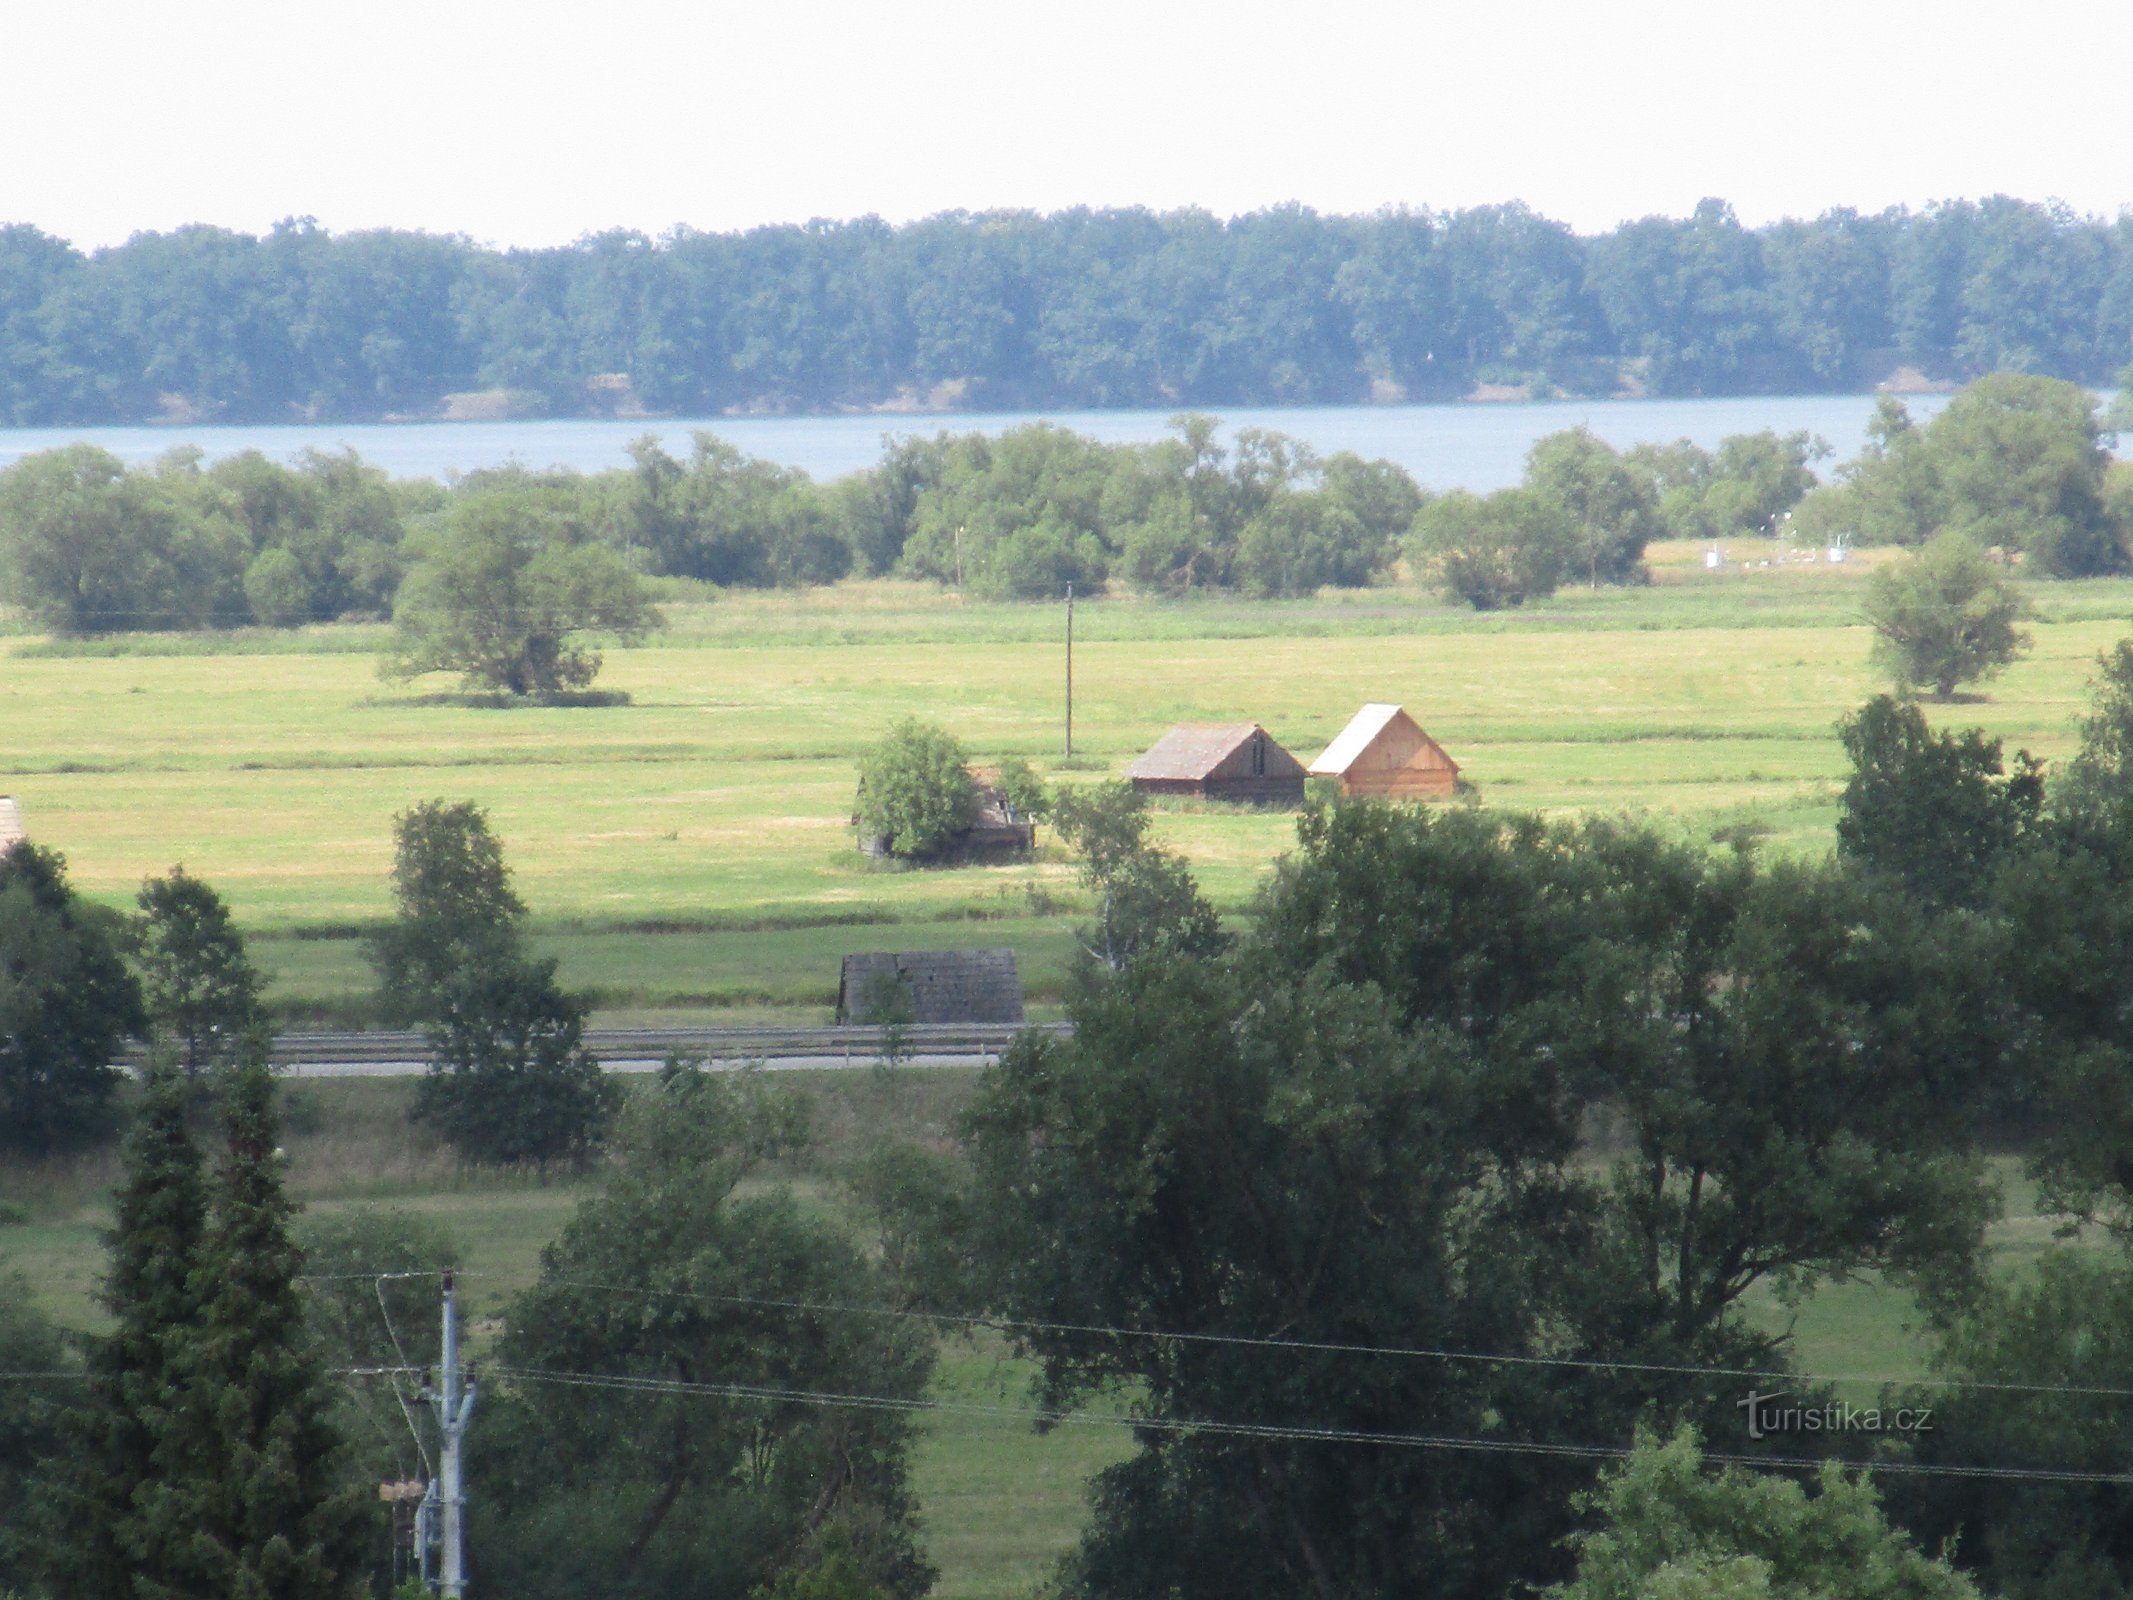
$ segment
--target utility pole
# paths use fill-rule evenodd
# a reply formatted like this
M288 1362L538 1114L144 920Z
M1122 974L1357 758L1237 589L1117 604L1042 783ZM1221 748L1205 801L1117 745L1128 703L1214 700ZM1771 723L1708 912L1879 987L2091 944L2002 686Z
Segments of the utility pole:
M1066 589L1065 707L1065 756L1070 759L1072 755L1073 664L1073 609L1074 595L1073 584L1068 582Z
M463 1385L458 1346L458 1323L453 1272L442 1273L442 1385L427 1394L438 1418L441 1440L440 1471L424 1503L426 1534L433 1532L441 1546L437 1592L451 1600L457 1600L465 1594L463 1439L476 1399L476 1385L469 1375ZM430 1577L427 1536L417 1535L422 1546L424 1579Z

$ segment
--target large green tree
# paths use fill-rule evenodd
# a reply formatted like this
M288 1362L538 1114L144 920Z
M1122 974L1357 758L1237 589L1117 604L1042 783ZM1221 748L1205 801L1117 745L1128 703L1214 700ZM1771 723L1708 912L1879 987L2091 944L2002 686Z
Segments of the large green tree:
M922 860L946 853L968 830L977 789L961 744L944 729L908 717L897 724L860 759L855 808L861 834L885 840L891 855Z
M1534 444L1526 458L1524 485L1558 504L1575 527L1576 565L1583 567L1588 584L1632 582L1643 576L1644 548L1660 531L1657 502L1650 479L1584 427L1545 436Z
M805 1104L757 1074L737 1078L675 1064L631 1111L618 1144L623 1153L545 1254L541 1278L510 1307L477 1465L473 1543L488 1583L529 1600L576 1595L589 1568L619 1600L742 1600L788 1567L807 1568L840 1549L873 1585L907 1598L924 1592L932 1573L918 1553L907 1473L912 1420L899 1408L921 1395L934 1363L933 1341L916 1322L854 1313L890 1297L885 1277L841 1228L767 1178L766 1165L807 1140ZM878 1397L884 1405L841 1404L855 1396Z
M485 812L472 802L419 804L395 819L395 921L371 941L381 996L391 1014L424 1027L429 1042L430 1071L418 1091L416 1115L435 1124L458 1149L479 1159L508 1163L583 1160L599 1145L621 1095L583 1043L584 1008L556 984L554 957L533 957L524 950L524 906L511 887L509 872Z
M198 1316L175 1334L182 1391L159 1445L157 1481L135 1495L145 1521L174 1553L174 1576L147 1593L229 1596L231 1600L352 1600L366 1585L360 1546L360 1501L339 1470L342 1441L332 1421L337 1398L311 1339L298 1280L304 1262L289 1233L294 1208L286 1193L270 1070L255 1042L223 1080L222 1113L226 1144L214 1185L212 1220L194 1275Z
M2017 624L2032 611L2027 599L1981 546L1961 533L1944 533L1902 560L1877 569L1870 580L1865 613L1875 633L1873 661L1906 697L1924 687L1940 702L1953 699L1959 686L1998 674L2029 648L2031 637Z
M1552 594L1579 552L1577 526L1558 500L1531 489L1511 489L1480 497L1458 490L1428 503L1416 518L1409 549L1419 569L1429 574L1448 596L1485 611L1514 606Z
M39 1569L57 1593L131 1598L156 1593L162 1585L205 1600L212 1590L179 1584L180 1542L191 1519L183 1500L200 1487L183 1446L190 1355L185 1343L201 1328L208 1285L202 1274L208 1221L201 1157L188 1129L192 1097L185 1079L165 1057L151 1065L139 1114L128 1136L100 1298L114 1326L87 1343L85 1400L62 1418L62 1450L44 1475Z
M2038 826L2044 801L2043 768L2023 751L2008 774L1999 742L1975 730L1936 733L1916 704L1876 696L1838 725L1851 768L1836 827L1840 855L1893 880L1938 906L1976 905L1985 897L2002 862Z
M394 638L381 670L400 678L454 670L472 687L517 695L552 694L586 688L598 673L602 658L586 641L595 634L635 643L659 623L642 581L619 555L558 516L553 498L527 489L495 489L456 498L442 527L410 536L411 565L394 604Z
M106 1128L120 1073L111 1063L122 1041L148 1027L139 986L122 959L123 929L116 917L81 900L67 885L63 856L20 840L0 854L0 1145L24 1153L45 1153L79 1144Z
M210 885L188 874L180 864L164 877L147 880L139 891L135 946L150 1024L173 1039L182 1068L190 1078L232 1058L240 1041L264 1020L260 1002L263 980L246 955L243 939L222 899Z

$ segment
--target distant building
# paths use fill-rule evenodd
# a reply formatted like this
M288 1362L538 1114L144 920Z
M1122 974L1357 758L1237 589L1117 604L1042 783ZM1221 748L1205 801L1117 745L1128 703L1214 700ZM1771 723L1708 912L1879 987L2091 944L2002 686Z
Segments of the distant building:
M902 1020L917 1024L989 1023L1018 1025L1024 1021L1024 1008L1014 950L1004 948L856 954L843 958L837 1005L839 1023L864 1024L880 1021L883 1004L901 989L907 999Z
M1399 705L1373 703L1364 706L1309 768L1310 775L1338 778L1344 795L1396 798L1448 798L1456 794L1460 767Z
M1011 857L1027 854L1034 846L1035 823L1011 807L1003 791L980 781L974 793L966 827L939 853L943 857ZM858 841L861 852L873 858L888 858L892 853L887 835L861 833Z
M0 795L0 852L4 852L15 843L27 837L21 821L19 809L12 797Z
M1210 799L1268 805L1299 805L1303 801L1304 767L1256 723L1184 724L1173 728L1127 769L1126 775L1134 788L1147 793L1189 795Z

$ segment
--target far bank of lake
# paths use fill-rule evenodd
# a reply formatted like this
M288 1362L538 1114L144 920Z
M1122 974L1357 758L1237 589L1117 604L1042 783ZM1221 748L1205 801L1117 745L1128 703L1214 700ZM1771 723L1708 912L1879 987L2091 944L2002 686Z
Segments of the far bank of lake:
M93 442L129 462L147 462L175 447L196 446L212 460L252 450L283 460L302 451L351 449L396 476L446 477L515 462L530 468L563 467L590 473L626 464L628 442L651 433L676 455L686 454L694 431L710 430L745 451L828 479L871 466L888 435L981 431L990 434L1042 420L1109 442L1153 441L1169 431L1170 409L1035 413L524 420L496 422L213 426L196 424L76 429L0 429L0 468L28 454L79 441ZM1733 433L1806 430L1827 440L1835 452L1825 466L1857 455L1878 397L1866 394L1646 400L1593 400L1287 408L1209 408L1228 432L1253 427L1290 434L1325 455L1344 450L1397 462L1429 489L1485 492L1517 483L1530 444L1546 434L1583 425L1618 448L1685 438L1707 448ZM1948 403L1945 394L1904 396L1914 418L1925 420Z

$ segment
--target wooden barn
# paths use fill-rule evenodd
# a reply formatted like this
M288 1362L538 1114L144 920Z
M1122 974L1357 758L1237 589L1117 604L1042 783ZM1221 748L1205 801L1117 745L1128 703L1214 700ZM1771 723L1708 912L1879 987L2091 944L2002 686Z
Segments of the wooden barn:
M1459 765L1398 704L1366 704L1308 769L1311 775L1338 778L1344 795L1410 799L1450 798L1457 792Z
M22 824L19 809L12 797L0 794L0 852L4 852L15 843L27 837Z
M1173 728L1126 770L1133 788L1147 793L1189 795L1210 799L1268 805L1298 805L1303 801L1304 767L1254 722L1231 724L1184 724Z
M837 1005L839 1023L865 1024L878 1020L875 1013L884 995L900 985L908 996L908 1014L903 1020L916 1024L992 1023L1020 1025L1025 1017L1015 953L1008 947L986 949L854 954L843 958Z

